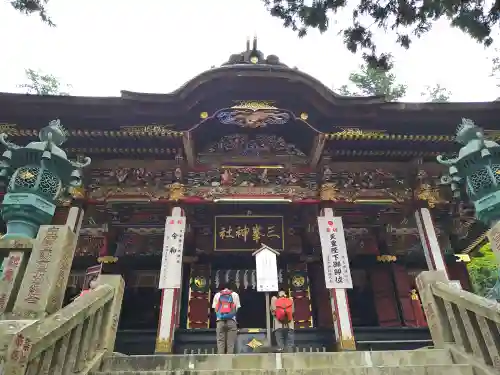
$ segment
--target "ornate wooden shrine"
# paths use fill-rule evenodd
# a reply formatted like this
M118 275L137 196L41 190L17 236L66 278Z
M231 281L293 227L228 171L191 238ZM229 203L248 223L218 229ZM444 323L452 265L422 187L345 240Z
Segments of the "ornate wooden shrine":
M73 156L90 155L93 160L85 179L85 189L74 192L75 198L86 202L86 215L73 268L70 294L78 292L87 267L103 262L103 272L123 274L126 280L125 306L121 322L122 329L156 330L161 308L161 292L157 290L165 220L174 207L182 207L187 223L183 263L184 286L172 311L172 330L180 329L179 337L211 328L210 299L221 280L232 282L252 306L261 306L255 294L255 271L250 254L262 241L279 251L280 283L289 290L296 301L296 328L311 335L312 329L331 330L337 318L323 275L317 218L323 208L330 208L343 219L355 289L347 291L354 335L363 327L425 327L414 285L415 274L429 266L424 253L427 246L416 213L420 208L428 208L450 278L461 281L464 288L469 288L462 257L455 256L486 231L474 218L467 204L456 205L438 183L443 170L434 160L437 154L456 152L458 147L453 140L454 129L463 117L471 118L494 138L499 136L492 119L500 113L500 103L388 103L381 97L344 97L336 94L309 75L281 63L275 55L265 57L254 45L221 66L202 73L171 94L146 94L123 91L117 98L63 97L0 94L2 131L21 144L36 136L41 124L58 117L69 132L66 151ZM240 322L246 328L260 328L261 320L247 311ZM299 344L321 350L328 344L312 342ZM170 351L172 343L158 342L163 351Z

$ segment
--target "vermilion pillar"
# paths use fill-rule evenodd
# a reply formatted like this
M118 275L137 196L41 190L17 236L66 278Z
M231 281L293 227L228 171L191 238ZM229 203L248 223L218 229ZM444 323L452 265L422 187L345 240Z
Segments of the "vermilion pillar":
M333 322L338 350L356 350L356 346L354 336L347 293L346 289L330 289L330 300L333 317ZM323 208L321 214L326 217L335 217L332 208Z
M171 289L162 289L162 292L160 308L159 321L155 351L157 353L171 353L173 348L172 345L176 328L178 327L179 321L181 294L181 288L173 288ZM182 220L186 220L183 210L178 207L173 207L171 216L180 218ZM182 284L182 275L181 277L180 284Z

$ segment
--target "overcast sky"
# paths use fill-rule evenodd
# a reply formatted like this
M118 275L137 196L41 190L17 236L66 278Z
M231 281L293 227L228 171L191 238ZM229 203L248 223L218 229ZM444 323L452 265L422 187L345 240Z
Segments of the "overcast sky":
M24 82L24 68L41 69L72 85L71 94L90 96L118 96L121 90L157 93L167 93L174 90L196 75L227 60L230 54L242 52L247 36L258 35L259 49L265 54L277 54L286 65L295 66L318 79L331 88L345 84L349 73L361 63L360 57L348 53L337 34L343 22L348 22L347 13L340 23L323 35L313 31L303 39L298 39L295 33L282 27L280 21L269 16L260 0L191 0L187 1L157 0L50 0L49 13L58 27L52 28L45 25L35 16L28 17L15 12L7 1L0 1L0 32L1 37L0 91L14 92L19 90L15 85ZM489 76L491 50L486 50L459 31L450 28L444 22L435 26L432 32L414 43L409 51L405 51L395 45L390 37L380 32L376 36L380 46L395 56L397 76L410 87L405 101L418 101L426 85L441 84L453 91L453 101L490 101L500 96L500 91Z

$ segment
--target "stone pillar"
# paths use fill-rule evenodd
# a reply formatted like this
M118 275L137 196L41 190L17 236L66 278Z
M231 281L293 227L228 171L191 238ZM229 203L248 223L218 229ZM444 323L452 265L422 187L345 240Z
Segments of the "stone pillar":
M73 206L69 211L67 220L65 225L47 225L41 226L34 244L19 291L12 310L12 317L20 319L38 319L61 309L74 256L78 234L74 232L79 230L83 217L83 209Z
M34 240L30 239L20 239L16 240L8 239L2 239L0 242L0 249L6 255L3 259L3 270L0 281L0 318L5 319L12 310L16 298L25 272L30 253L34 245Z
M443 255L441 251L432 218L428 208L420 208L415 211L415 217L418 231L424 252L427 265L429 270L442 271L449 280L448 272Z
M333 317L334 327L337 345L339 350L356 350L354 335L350 313L347 291L344 289L330 289L330 299ZM332 217L334 216L332 208L324 208L322 211L322 215L326 217Z
M178 325L181 299L181 288L174 288L172 289L163 289L161 298L159 322L156 342L155 353L172 353L173 347L172 347L175 331ZM172 216L181 218L186 221L183 210L177 206L172 209ZM181 277L180 284L182 284L182 275Z

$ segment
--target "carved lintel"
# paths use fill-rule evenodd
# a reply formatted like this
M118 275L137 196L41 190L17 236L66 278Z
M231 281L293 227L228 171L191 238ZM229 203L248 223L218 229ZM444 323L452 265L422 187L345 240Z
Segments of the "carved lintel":
M294 200L313 199L317 199L317 193L313 190L297 186L284 185L282 186L268 186L264 187L250 186L230 186L200 187L188 187L186 190L185 196L207 200L211 200L223 198L247 198L251 197L258 198L281 198Z

